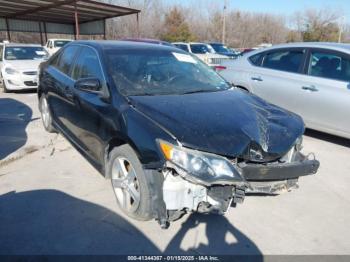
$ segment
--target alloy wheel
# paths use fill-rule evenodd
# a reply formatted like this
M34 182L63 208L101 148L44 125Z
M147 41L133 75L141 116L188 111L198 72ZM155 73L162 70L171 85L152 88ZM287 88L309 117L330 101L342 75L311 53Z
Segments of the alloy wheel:
M132 213L136 211L140 204L140 188L138 179L135 170L130 162L126 158L122 157L117 157L114 161L112 167L112 183L115 194L118 201L121 207L124 211L128 213Z
M47 100L44 96L41 100L41 113L43 122L45 127L48 128L50 124L50 118L51 118L49 109Z

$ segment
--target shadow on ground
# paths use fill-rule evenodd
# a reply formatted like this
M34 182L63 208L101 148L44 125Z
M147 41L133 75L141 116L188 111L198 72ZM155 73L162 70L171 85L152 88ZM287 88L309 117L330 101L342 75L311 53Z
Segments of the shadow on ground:
M6 157L10 154L16 151L24 145L26 144L27 138L26 128L32 117L32 109L23 103L11 98L0 98L0 161Z
M306 136L312 137L317 139L322 140L335 144L350 148L350 139L348 139L340 137L325 133L321 132L315 130L307 129L305 133Z
M197 228L201 224L205 224L205 231L208 244L202 243L195 247L190 248L187 252L199 255L228 255L232 254L237 255L255 255L254 261L260 261L259 259L261 252L258 248L248 237L235 227L231 223L225 216L219 215L213 215L193 213L188 218L182 225L181 229L177 233L171 241L166 250L165 253L172 254L185 253L180 247L182 241L189 229ZM231 235L231 241L227 240L228 235Z
M105 254L149 254L153 255L163 253L153 244L151 235L146 236L126 220L117 214L101 206L78 199L56 190L38 190L18 193L12 192L0 196L0 230L1 234L0 243L0 254ZM235 227L223 216L193 214L182 224L181 228L170 241L163 254L252 254L259 255L260 251L252 241ZM185 250L181 249L181 243L188 231L200 225L205 224L205 232L209 243ZM228 243L225 237L228 232L235 238L235 243ZM159 235L164 232L159 228ZM164 241L168 241L165 237Z
M160 252L153 243L137 229L120 216L105 208L73 197L59 191L51 190L40 190L17 193L13 192L0 196L0 230L1 234L0 243L0 254L114 254L153 254Z

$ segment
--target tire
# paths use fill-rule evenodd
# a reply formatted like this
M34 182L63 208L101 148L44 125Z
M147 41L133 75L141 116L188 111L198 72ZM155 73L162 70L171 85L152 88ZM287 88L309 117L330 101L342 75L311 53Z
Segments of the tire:
M1 75L2 84L1 85L3 94L4 93L9 93L9 91L6 87L6 85L4 80Z
M48 102L46 97L43 93L40 97L39 102L40 103L39 106L41 114L41 120L42 118L43 125L46 131L50 133L55 133L56 131L52 123L52 117Z
M112 186L119 207L126 215L137 220L146 221L152 219L152 215L151 190L140 161L132 148L128 145L123 145L115 148L110 152L106 170L110 174L105 174L111 178Z

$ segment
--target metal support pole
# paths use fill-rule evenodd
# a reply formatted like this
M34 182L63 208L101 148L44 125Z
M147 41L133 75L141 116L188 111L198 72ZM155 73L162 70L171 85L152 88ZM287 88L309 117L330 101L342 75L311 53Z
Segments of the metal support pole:
M38 24L39 22L39 28L40 36L40 40L42 47L44 45L42 31L41 23L39 20Z
M47 44L48 38L47 33L46 22L43 22L44 29L45 41Z
M136 13L137 27L137 37L139 38L140 37L140 33L139 20L139 13Z
M104 19L104 26L103 24L104 28L104 32L103 39L106 40L106 19Z
M223 28L222 35L222 43L225 44L226 38L226 12L227 4L227 0L225 0L224 4L223 15L223 26L222 30Z
M10 32L9 23L7 18L5 18L6 27L7 33L7 38L9 39L7 39L10 43L11 41L11 37Z
M76 40L79 40L80 33L79 30L79 23L78 14L77 5L75 2L75 36Z

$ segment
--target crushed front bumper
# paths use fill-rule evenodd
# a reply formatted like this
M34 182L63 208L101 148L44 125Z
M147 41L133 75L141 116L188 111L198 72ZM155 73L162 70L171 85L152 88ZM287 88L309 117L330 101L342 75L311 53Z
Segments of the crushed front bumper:
M248 183L248 188L246 192L255 193L278 194L298 187L297 183L299 177L316 174L320 165L319 161L315 159L310 159L299 152L296 156L294 161L287 163L283 162L265 163L245 163L240 165L242 175L244 176Z

